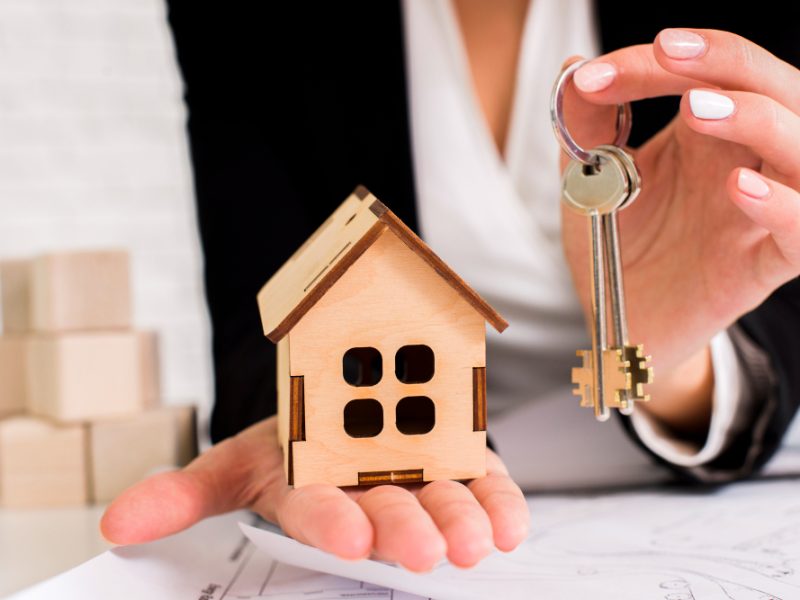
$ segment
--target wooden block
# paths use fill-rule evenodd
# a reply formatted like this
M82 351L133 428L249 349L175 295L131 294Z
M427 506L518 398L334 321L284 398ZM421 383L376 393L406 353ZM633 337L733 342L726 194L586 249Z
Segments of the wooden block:
M156 332L152 331L138 331L140 352L141 372L142 387L144 396L144 407L148 409L160 406L160 376L158 336Z
M132 415L141 412L147 404L148 387L143 380L142 345L146 338L135 332L115 332L111 333L76 333L32 336L28 348L28 387L30 412L60 421L72 422Z
M56 425L44 420L26 416L0 420L0 506L11 508L25 508L79 505L87 502L86 436L85 427L78 425L68 426Z
M31 323L30 298L32 261L27 259L9 260L0 262L0 303L2 307L3 331L7 333L23 333L31 330Z
M89 427L91 499L96 502L109 502L129 486L160 470L183 466L196 455L194 408L189 406L165 407L147 411L130 418L92 422Z
M0 336L0 417L23 412L27 403L27 337L22 335L12 335Z
M172 411L174 415L178 433L177 438L177 466L182 467L187 465L198 456L199 452L197 413L196 407L192 405L182 405L180 406L170 406L165 408Z
M86 251L46 254L33 260L31 286L31 308L33 328L39 332L56 332L90 330L125 329L131 327L131 294L129 260L127 252L120 250Z

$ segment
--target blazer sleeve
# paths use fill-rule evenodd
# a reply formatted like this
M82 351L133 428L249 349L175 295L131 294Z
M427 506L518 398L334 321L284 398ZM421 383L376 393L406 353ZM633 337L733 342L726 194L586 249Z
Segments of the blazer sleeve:
M629 418L623 417L623 424L626 430L638 444L659 463L666 466L682 479L698 482L722 482L749 476L760 469L777 451L800 406L800 279L795 279L775 291L761 306L738 320L734 342L741 366L752 383L751 388L756 395L747 405L746 414L738 415L738 426L732 431L726 447L716 458L699 467L685 467L668 462L651 451L637 435Z
M800 277L780 288L758 308L739 320L739 324L748 337L769 356L769 373L754 365L751 374L754 378L769 382L769 391L761 410L756 412L752 427L739 433L737 439L728 452L718 458L712 466L721 469L730 469L742 465L750 471L760 468L774 455L800 406Z
M723 480L746 476L762 467L779 447L800 403L800 280L796 279L779 288L760 306L737 321L738 328L746 336L734 341L740 362L760 393L741 420L742 426L737 428L724 451L700 471L671 464L654 455L654 459L688 480ZM595 0L603 53L631 45L651 43L659 31L666 27L684 27L689 23L693 27L719 29L738 33L766 48L781 59L800 68L800 46L794 24L800 7L793 5L788 19L774 19L775 10L788 17L777 2L768 2L761 15L716 11L714 6L682 0L641 14L634 27L623 17L636 11L637 4L632 0ZM637 148L662 129L675 115L678 109L678 98L660 97L633 103L634 116L630 144ZM622 423L636 442L641 443L627 418L622 417ZM765 369L752 357L756 354L766 354L769 363ZM761 352L747 353L748 344L754 344Z

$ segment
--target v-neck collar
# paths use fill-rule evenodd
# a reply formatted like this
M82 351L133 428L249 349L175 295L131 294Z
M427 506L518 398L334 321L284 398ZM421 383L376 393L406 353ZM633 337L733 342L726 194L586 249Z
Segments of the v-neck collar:
M511 176L510 165L514 164L513 155L518 150L520 133L519 127L524 111L524 103L529 94L527 87L528 80L525 75L527 48L530 44L531 34L529 30L542 20L538 15L540 6L549 0L532 0L527 10L520 43L515 75L514 89L511 102L509 119L502 153L495 142L493 134L482 110L477 96L464 40L452 0L438 0L437 4L451 57L454 62L454 70L458 75L459 84L463 87L463 96L467 101L471 119L476 125L476 135L481 138L480 142L491 156L498 167L506 171Z
M556 73L546 72L552 61L563 58L550 56L551 46L543 46L541 41L550 39L553 33L547 28L559 18L557 12L587 10L583 4L592 0L532 0L527 10L520 43L510 115L502 154L498 148L488 122L482 110L476 92L464 40L452 0L436 0L436 5L454 72L461 88L468 117L473 125L477 143L486 160L509 179L511 185L522 197L526 186L524 169L531 167L526 142L531 127L541 128L530 121L548 114L547 103L550 91L541 87L542 80L551 76L554 81ZM582 31L582 27L569 34L585 38L590 46L594 27L591 17L586 25L589 31ZM594 56L597 49L591 48L588 56Z

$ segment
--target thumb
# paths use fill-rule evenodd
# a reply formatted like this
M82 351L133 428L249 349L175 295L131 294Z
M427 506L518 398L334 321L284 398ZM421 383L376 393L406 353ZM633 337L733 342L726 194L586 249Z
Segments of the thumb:
M589 150L601 144L609 144L613 142L616 135L617 109L616 105L604 105L592 103L578 94L571 79L566 85L563 104L564 126L576 143L585 149ZM576 55L567 59L562 66L562 70L584 58ZM563 171L570 159L566 153L562 151L560 166Z
M190 526L214 512L210 509L202 483L185 471L176 471L153 476L129 488L111 503L101 519L100 528L102 535L109 541L116 544L135 544L147 542L176 533Z
M282 455L278 445L274 417L250 427L236 436L219 443L199 457L183 470L155 475L129 488L111 503L101 520L100 529L105 539L118 544L131 544L148 542L180 531L207 517L251 506L260 498L269 496L273 503L289 489L283 478ZM266 517L274 516L267 512Z

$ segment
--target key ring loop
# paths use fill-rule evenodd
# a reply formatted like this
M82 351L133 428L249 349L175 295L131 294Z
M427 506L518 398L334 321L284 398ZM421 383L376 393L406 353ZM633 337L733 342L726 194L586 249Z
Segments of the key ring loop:
M563 70L554 85L551 96L550 108L552 125L556 136L563 150L573 159L587 165L597 165L597 155L581 147L574 139L566 128L563 111L563 104L565 89L576 71L589 61L581 60L570 65ZM617 133L613 145L622 147L627 143L631 129L632 117L630 103L617 104Z

